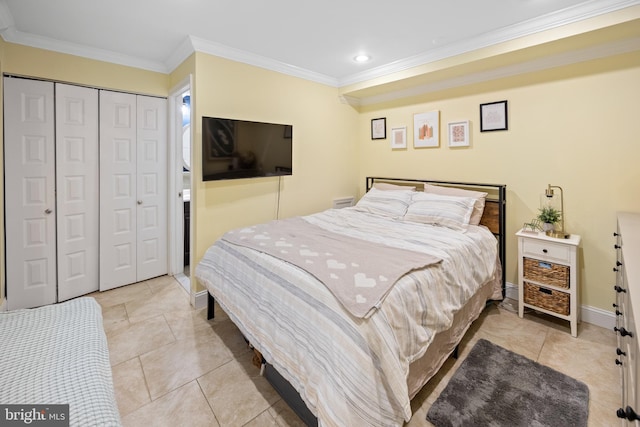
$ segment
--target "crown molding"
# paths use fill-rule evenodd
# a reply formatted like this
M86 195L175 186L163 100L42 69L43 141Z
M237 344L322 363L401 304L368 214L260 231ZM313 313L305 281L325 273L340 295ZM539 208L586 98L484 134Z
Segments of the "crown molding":
M167 59L164 64L166 69L170 72L174 70L192 54L195 52L191 37L186 37L183 41L171 54Z
M471 39L459 41L440 48L433 49L427 52L348 76L339 80L338 86L342 87L378 78L426 64L491 46L556 28L640 4L640 0L594 0L589 2L570 7L533 19L509 26L498 30L485 33Z
M251 65L292 76L335 87L338 87L338 79L279 61L214 42L191 36L189 36L195 51L221 57L235 61Z
M497 68L486 71L468 74L458 77L390 92L380 95L358 98L350 96L342 96L348 103L356 107L373 105L426 94L438 91L510 77L533 72L537 72L578 63L636 51L640 51L640 37L636 37L560 54L553 55L538 59Z
M162 73L169 72L164 64L102 49L92 48L81 44L62 41L19 31L12 26L0 31L4 41L36 48L58 52L91 59Z

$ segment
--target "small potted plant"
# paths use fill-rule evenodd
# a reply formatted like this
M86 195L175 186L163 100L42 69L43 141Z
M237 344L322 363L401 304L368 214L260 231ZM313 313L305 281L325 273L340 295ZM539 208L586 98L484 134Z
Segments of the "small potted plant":
M546 206L541 208L537 218L543 223L543 229L545 232L549 231L553 231L555 228L555 224L560 221L561 216L561 212L557 209L550 206Z

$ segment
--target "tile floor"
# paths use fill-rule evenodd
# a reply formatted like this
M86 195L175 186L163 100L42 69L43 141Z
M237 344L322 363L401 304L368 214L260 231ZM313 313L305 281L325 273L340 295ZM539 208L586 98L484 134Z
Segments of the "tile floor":
M221 310L216 310L216 319L207 322L205 309L196 311L191 308L188 295L176 280L166 276L93 295L103 308L104 324L108 340L116 396L122 419L125 426L273 426L303 426L301 422L251 363L252 354L237 329ZM590 388L589 426L611 426L620 424L614 413L620 405L619 371L615 363L615 335L612 331L585 323L580 324L578 338L570 337L568 323L533 313L521 319L505 305L488 307L466 334L460 347L461 357L457 360L449 359L440 371L412 401L414 415L406 427L427 426L426 413L477 339L483 338L565 373L586 383Z

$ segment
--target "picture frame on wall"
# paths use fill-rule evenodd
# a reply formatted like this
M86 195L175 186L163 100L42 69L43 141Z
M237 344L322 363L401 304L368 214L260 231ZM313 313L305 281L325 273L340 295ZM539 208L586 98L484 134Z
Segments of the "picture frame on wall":
M469 147L470 145L469 120L462 120L464 121L448 122L448 131L449 147Z
M439 111L433 111L431 112L414 114L414 148L435 147L439 147L439 122L440 118Z
M407 149L406 136L406 125L401 127L395 127L391 129L391 134L390 143L391 149Z
M374 140L382 139L386 139L386 118L377 118L371 120L371 139Z
M508 130L508 117L507 100L481 104L480 105L480 132Z

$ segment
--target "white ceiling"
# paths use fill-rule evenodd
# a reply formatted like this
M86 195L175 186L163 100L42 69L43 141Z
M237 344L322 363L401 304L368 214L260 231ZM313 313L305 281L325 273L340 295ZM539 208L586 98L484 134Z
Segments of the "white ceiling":
M195 50L213 54L337 86L342 86L549 29L639 4L639 0L400 0L393 3L376 0L328 0L312 2L299 0L0 0L0 33L5 41L53 50L161 72L170 72ZM368 53L373 59L365 64L354 63L353 57L360 53Z

